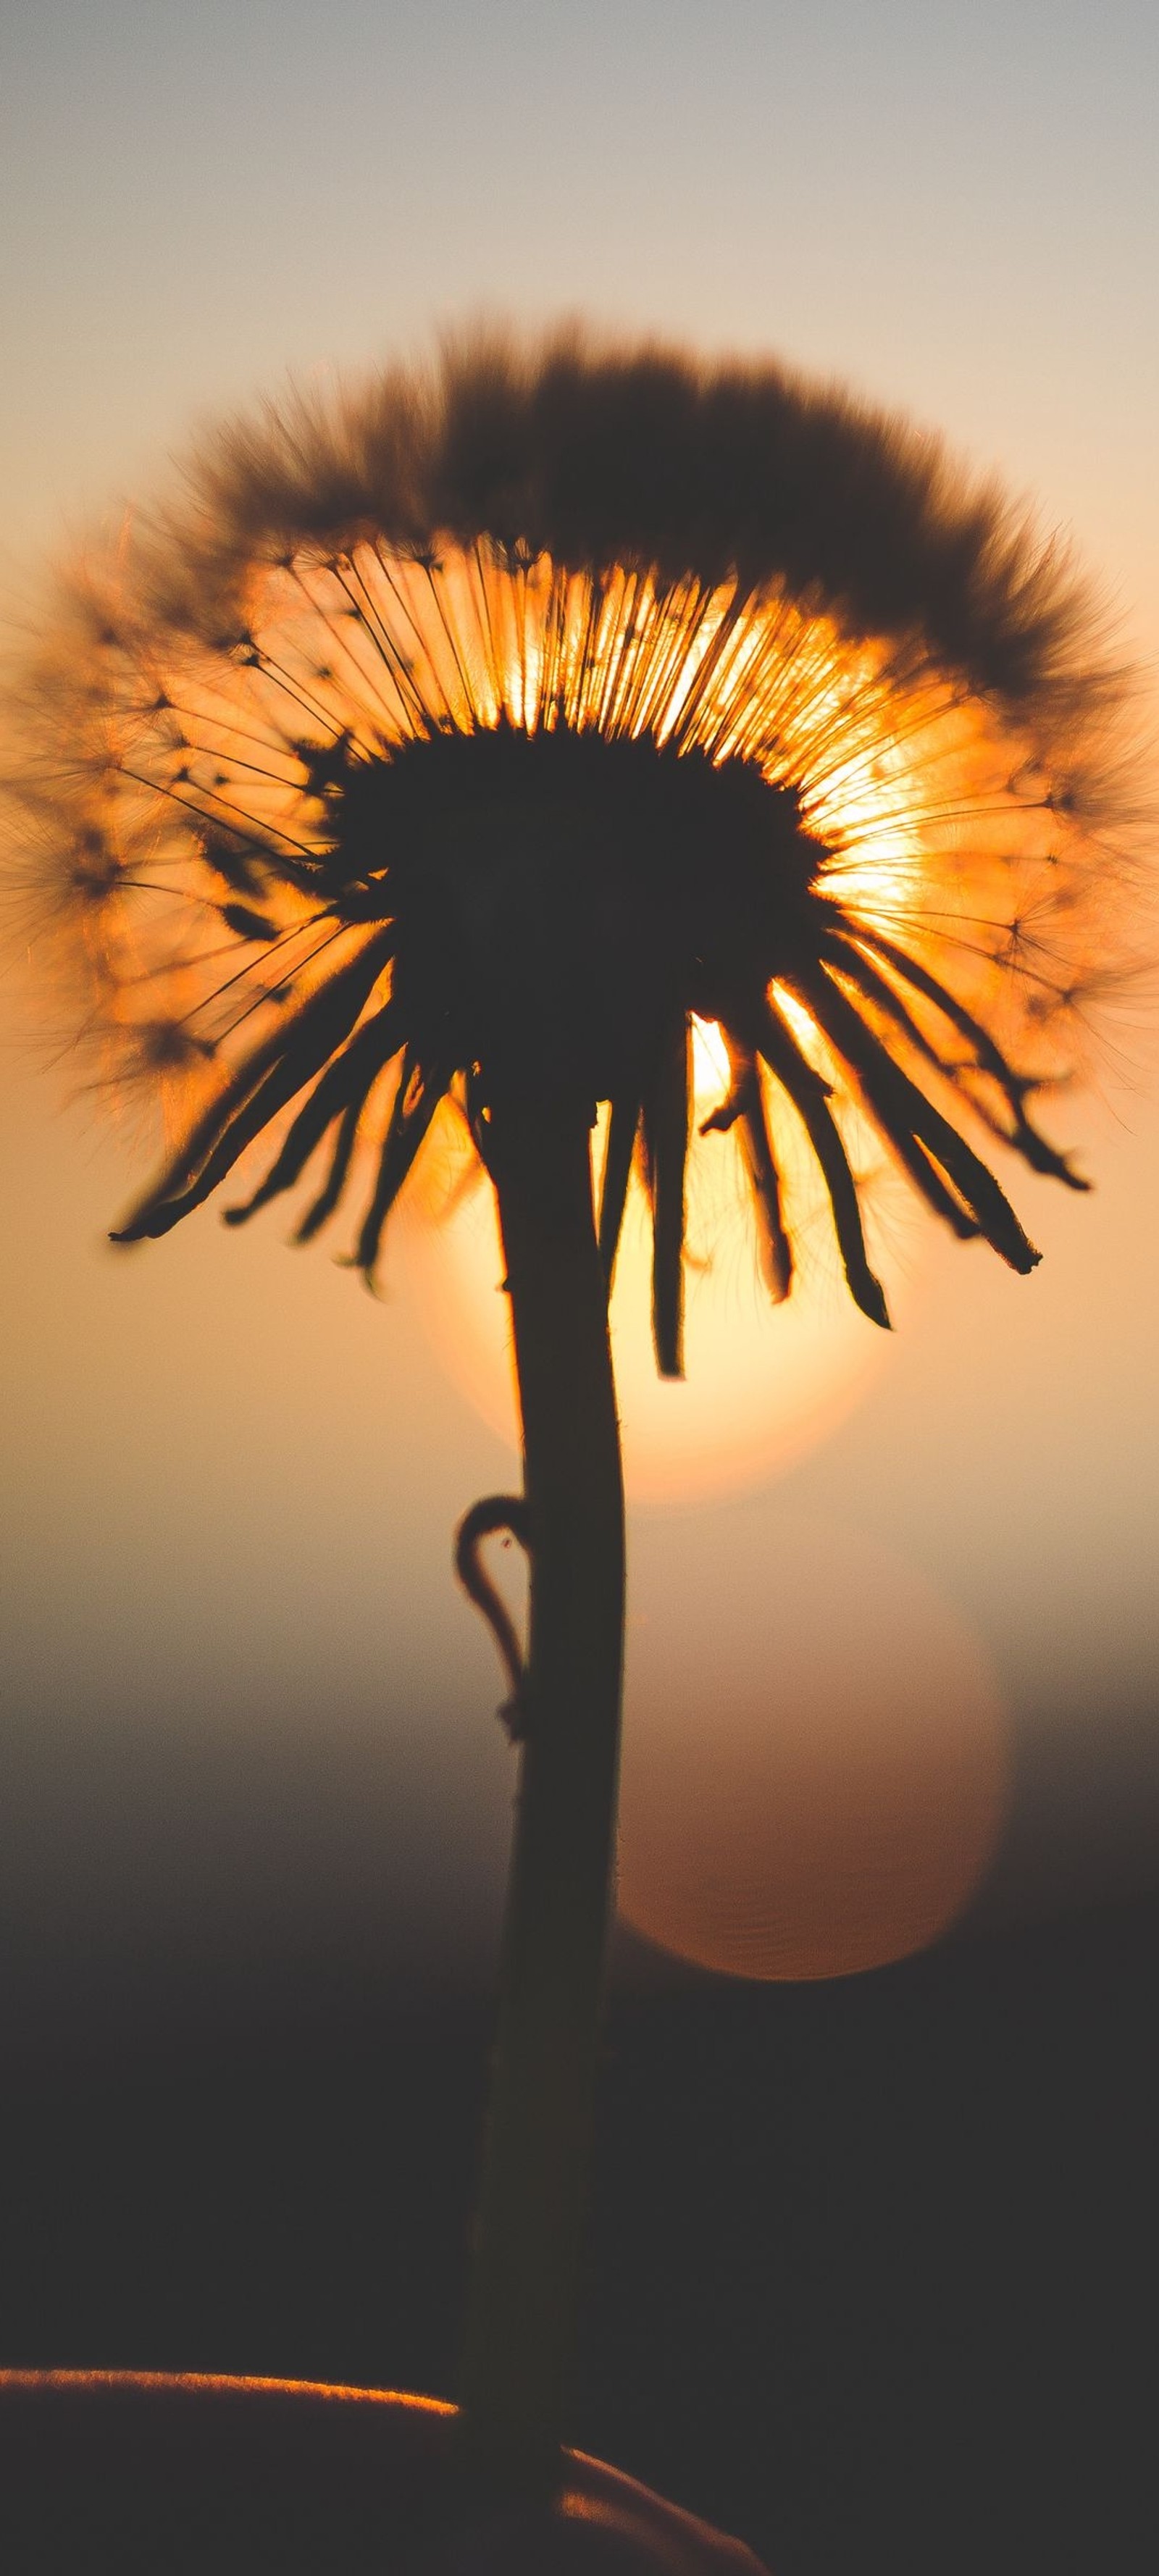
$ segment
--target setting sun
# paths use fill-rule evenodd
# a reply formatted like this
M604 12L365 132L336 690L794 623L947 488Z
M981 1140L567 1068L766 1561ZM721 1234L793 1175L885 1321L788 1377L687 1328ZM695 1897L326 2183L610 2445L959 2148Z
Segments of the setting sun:
M796 1279L789 1300L772 1306L753 1242L745 1174L735 1133L698 1140L688 1160L684 1379L658 1377L650 1328L650 1224L645 1188L632 1184L624 1219L611 1304L611 1333L629 1503L652 1510L685 1509L698 1499L743 1490L784 1471L831 1432L892 1360L890 1338L874 1331L846 1294L823 1190L791 1110L774 1109L786 1211L798 1248ZM489 1425L517 1451L519 1431L509 1312L502 1292L503 1260L493 1200L461 1119L445 1114L431 1137L421 1179L402 1211L387 1279L403 1288L441 1365ZM929 1232L896 1178L866 1135L863 1170L877 1267L888 1282L891 1308L903 1318L914 1301ZM693 1020L692 1042L697 1116L710 1114L728 1081L727 1054L714 1026ZM601 1116L592 1154L598 1177L607 1150L607 1114Z

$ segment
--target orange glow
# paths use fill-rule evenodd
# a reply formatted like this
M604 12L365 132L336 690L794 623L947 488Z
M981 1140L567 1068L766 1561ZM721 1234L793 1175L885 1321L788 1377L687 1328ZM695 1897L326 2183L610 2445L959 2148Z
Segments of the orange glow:
M146 2563L133 2545L145 2531L149 2564L189 2563L190 2495L199 2538L211 2526L206 2566L253 2566L245 2535L257 2530L275 2534L262 2566L284 2565L286 2546L306 2535L310 2565L410 2565L416 2542L416 2514L432 2513L432 2530L446 2538L447 2499L455 2493L456 2407L403 2392L274 2379L126 2371L0 2370L0 2423L7 2419L5 2526L36 2532L36 2568L80 2568L105 2541L135 2566ZM708 2576L737 2567L738 2546L628 2476L583 2453L566 2448L555 2495L519 2516L522 2539L541 2550L544 2567L560 2564L561 2525L588 2524L606 2536L609 2562ZM495 2518L464 2503L451 2542L463 2565L490 2560Z
M333 926L290 884L266 899L277 936L228 957L220 936L221 887L202 863L201 829L252 831L289 856L325 845L327 817L312 794L302 744L347 743L354 758L379 759L418 735L511 726L652 739L723 762L741 755L799 795L804 828L825 848L822 888L940 972L950 963L958 1001L1039 1025L1059 1002L1050 926L1066 907L1069 952L1083 835L1048 804L1025 744L927 657L846 640L830 618L808 614L773 583L752 591L638 570L571 571L546 555L526 561L481 543L417 560L378 541L343 555L256 566L237 642L137 624L116 563L78 588L74 627L55 635L36 679L53 736L76 746L69 850L56 833L28 906L90 993L89 1028L103 1032L111 1071L176 1099L178 1119L193 1116L240 1040L246 1048L277 1020L289 976L299 998L330 973ZM1038 967L1021 982L1010 973L1013 937L1029 923ZM1059 874L1069 834L1078 867Z
M691 1015L693 1109L697 1120L701 1120L722 1104L730 1089L730 1067L726 1044L717 1023Z
M630 1602L620 1845L619 1905L627 1921L654 1941L701 1966L753 1979L814 1979L867 1970L925 1947L960 1913L991 1857L1004 1818L1007 1784L1006 1739L997 1689L979 1645L960 1617L899 1557L853 1532L783 1517L769 1526L769 1553L759 1573L719 1547L699 1567L637 1559Z
M174 2391L262 2394L331 2400L359 2405L387 2405L439 2416L453 2415L457 2410L446 2401L394 2391L356 2388L338 2384L219 2374L57 2369L35 2370L0 2369L0 2388L15 2391L109 2389L148 2393Z

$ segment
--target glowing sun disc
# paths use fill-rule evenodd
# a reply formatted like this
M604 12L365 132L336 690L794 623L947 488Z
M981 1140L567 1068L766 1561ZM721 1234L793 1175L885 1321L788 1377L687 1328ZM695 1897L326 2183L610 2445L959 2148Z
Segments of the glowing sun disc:
M751 1203L732 1136L698 1139L689 1172L686 1283L686 1378L675 1383L657 1378L650 1323L650 1227L643 1190L634 1181L629 1195L611 1309L612 1344L629 1501L649 1509L685 1508L697 1499L741 1490L782 1472L833 1429L890 1361L891 1339L856 1311L840 1274L830 1222L809 1158L789 1130L781 1143L798 1270L791 1297L775 1307L759 1274ZM404 1202L394 1240L409 1293L441 1364L490 1426L517 1451L519 1436L503 1264L491 1187L449 1119L433 1143L422 1190ZM922 1229L896 1179L881 1171L871 1185L887 1227L879 1225L874 1251L895 1315L907 1307ZM697 1119L722 1096L729 1073L716 1029L693 1024ZM593 1160L600 1167L603 1134L597 1134Z

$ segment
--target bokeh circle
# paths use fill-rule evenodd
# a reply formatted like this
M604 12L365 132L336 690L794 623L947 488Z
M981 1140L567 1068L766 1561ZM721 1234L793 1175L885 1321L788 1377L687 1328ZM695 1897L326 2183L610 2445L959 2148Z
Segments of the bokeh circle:
M1008 1782L1007 1742L999 1691L983 1648L963 1617L918 1570L861 1531L782 1512L733 1512L638 1528L632 1555L618 1896L623 1919L653 1942L702 1967L755 1979L816 1979L868 1970L922 1949L953 1923L984 1873L1002 1829Z

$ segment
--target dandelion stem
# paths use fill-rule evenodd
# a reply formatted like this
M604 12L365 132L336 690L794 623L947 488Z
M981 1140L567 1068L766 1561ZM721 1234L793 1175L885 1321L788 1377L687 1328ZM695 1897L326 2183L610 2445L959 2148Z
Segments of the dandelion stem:
M526 1101L499 1108L487 1125L487 1150L497 1191L511 1300L523 1433L532 1566L525 1745L522 1750L490 2107L461 2375L464 2447L472 2469L492 2483L526 2490L552 2482L557 2471L576 2304L606 1939L613 1871L622 1666L624 1561L622 1473L608 1334L606 1291L593 1218L590 1131L586 1115L554 1102Z

